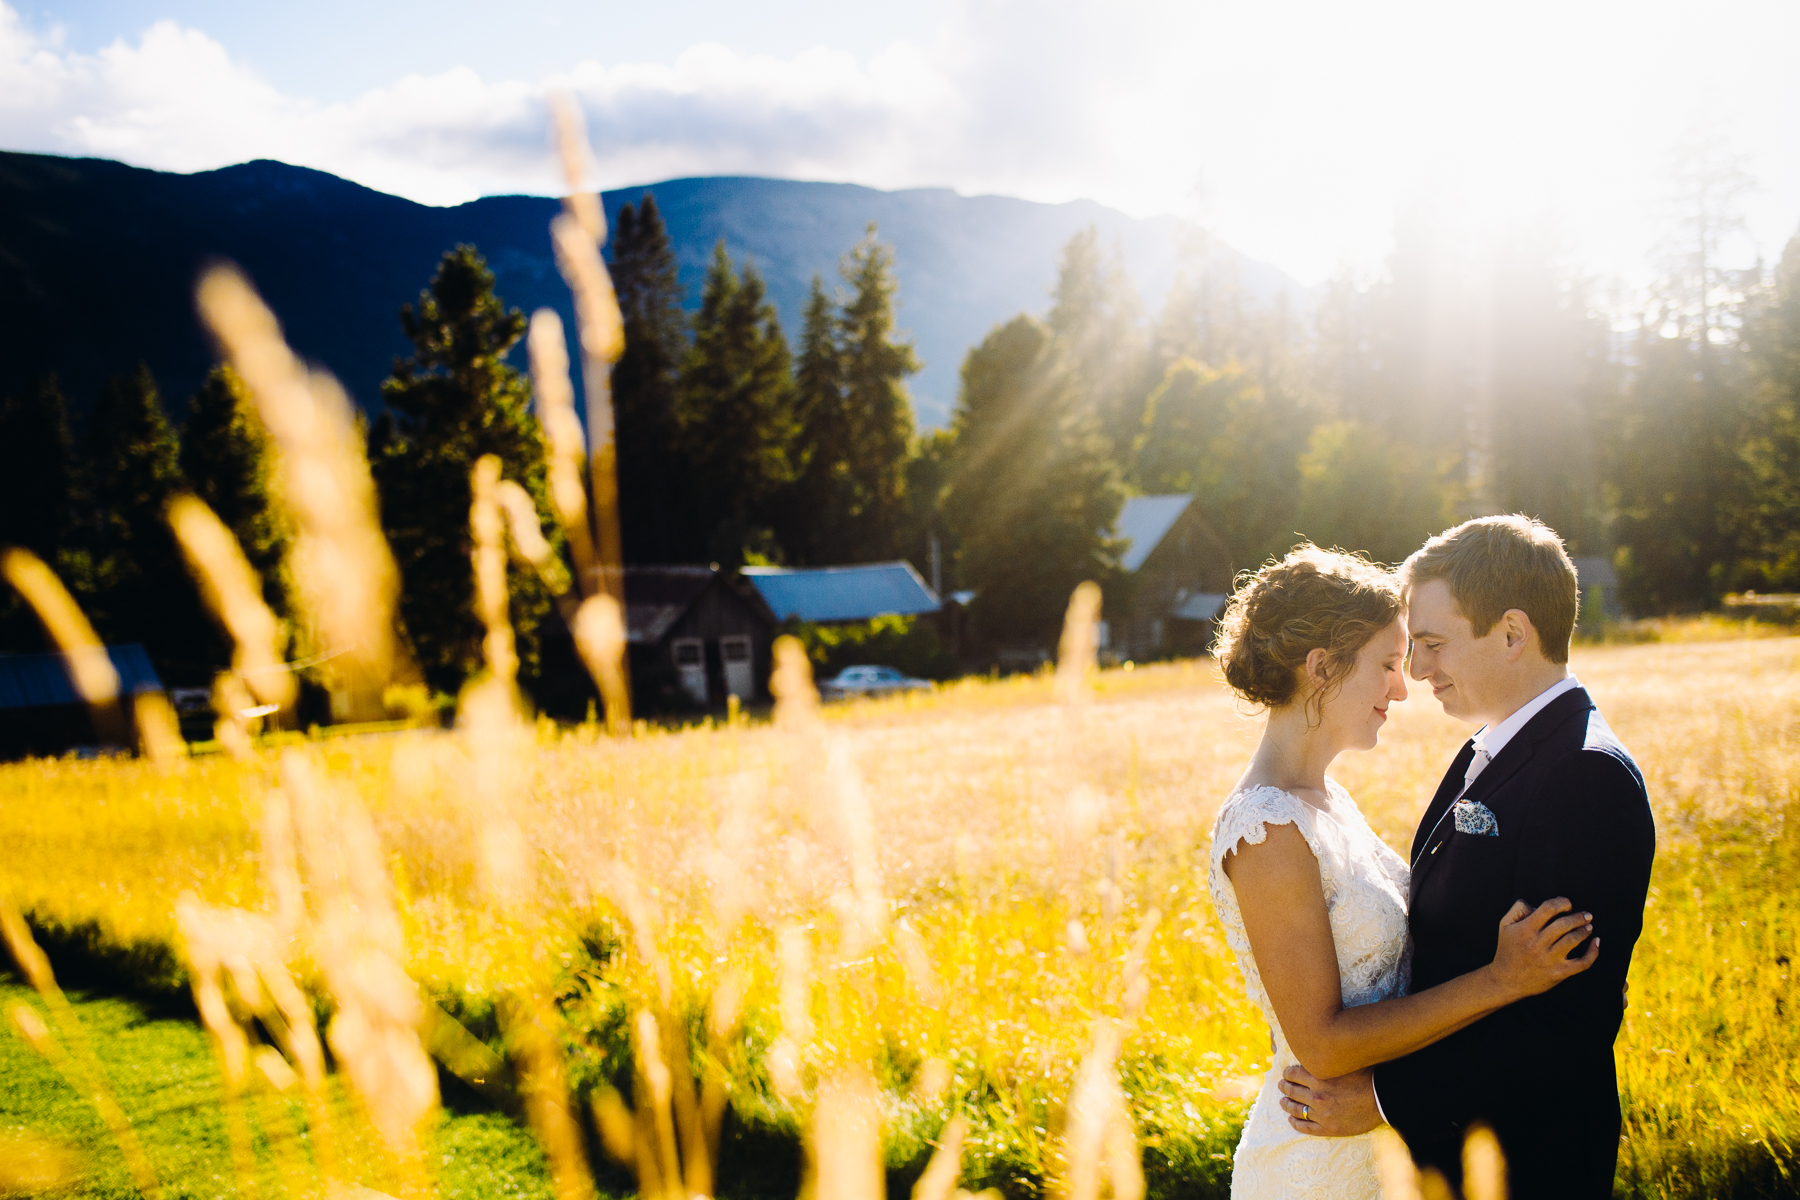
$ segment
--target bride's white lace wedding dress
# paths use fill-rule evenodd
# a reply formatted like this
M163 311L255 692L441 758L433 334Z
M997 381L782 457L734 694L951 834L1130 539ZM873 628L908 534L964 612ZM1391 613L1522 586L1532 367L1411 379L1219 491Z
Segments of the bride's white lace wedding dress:
M1273 1062L1249 1115L1233 1160L1233 1200L1273 1200L1278 1197L1378 1198L1373 1134L1349 1138L1325 1138L1301 1134L1289 1125L1277 1086L1284 1070L1297 1062L1268 999L1245 930L1233 886L1223 869L1223 857L1241 843L1262 844L1269 825L1294 824L1317 859L1335 945L1344 1005L1355 1006L1403 995L1409 983L1410 947L1407 922L1408 864L1373 833L1346 791L1328 779L1329 809L1321 809L1282 789L1265 786L1239 790L1227 798L1214 823L1208 887L1246 982L1247 993L1266 1019L1274 1040Z

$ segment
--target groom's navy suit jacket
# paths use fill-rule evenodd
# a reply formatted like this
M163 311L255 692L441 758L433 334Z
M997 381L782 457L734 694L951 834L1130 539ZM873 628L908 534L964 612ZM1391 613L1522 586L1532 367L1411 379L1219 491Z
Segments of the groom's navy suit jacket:
M1473 1123L1486 1122L1500 1139L1515 1200L1553 1197L1610 1198L1621 1125L1612 1046L1623 1018L1627 972L1642 923L1656 833L1642 775L1582 688L1560 695L1526 724L1477 777L1465 798L1488 806L1497 821L1498 836L1459 832L1448 810L1459 794L1474 747L1466 744L1437 789L1413 843L1410 925L1413 938L1412 991L1423 991L1493 961L1499 921L1513 904L1566 896L1578 911L1592 911L1601 946L1597 964L1545 993L1520 1001L1412 1055L1376 1067L1375 1085L1384 1113L1420 1160L1459 1182L1462 1136Z

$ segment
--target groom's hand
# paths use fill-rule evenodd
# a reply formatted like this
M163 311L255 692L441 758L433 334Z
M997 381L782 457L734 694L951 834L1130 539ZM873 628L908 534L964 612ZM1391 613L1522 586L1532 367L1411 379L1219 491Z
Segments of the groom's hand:
M1383 1123L1376 1101L1370 1070L1365 1070L1327 1080L1318 1079L1299 1065L1287 1068L1279 1086L1284 1098L1279 1102L1294 1129L1310 1135L1332 1137L1354 1136L1374 1130Z

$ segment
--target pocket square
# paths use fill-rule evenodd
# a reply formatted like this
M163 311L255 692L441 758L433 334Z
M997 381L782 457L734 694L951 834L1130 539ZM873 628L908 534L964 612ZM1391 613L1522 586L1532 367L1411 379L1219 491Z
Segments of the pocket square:
M1477 835L1498 836L1498 824L1493 812L1482 803L1460 800L1454 805L1453 814L1455 828L1458 832Z

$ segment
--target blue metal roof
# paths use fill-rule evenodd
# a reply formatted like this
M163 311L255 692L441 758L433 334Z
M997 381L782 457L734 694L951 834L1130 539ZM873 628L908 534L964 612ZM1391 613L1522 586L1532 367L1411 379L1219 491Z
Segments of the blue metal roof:
M1130 541L1122 557L1121 564L1126 571L1135 573L1194 499L1190 494L1169 494L1127 498L1121 509L1116 525L1118 535Z
M941 602L909 562L897 561L852 566L817 568L744 567L741 573L757 590L779 620L794 617L806 622L829 622L865 620L888 615L909 615L937 611Z
M65 655L57 653L0 655L0 710L71 705L84 703L73 684ZM120 678L120 697L128 697L142 691L160 691L163 687L143 647L137 643L106 647L108 656Z

